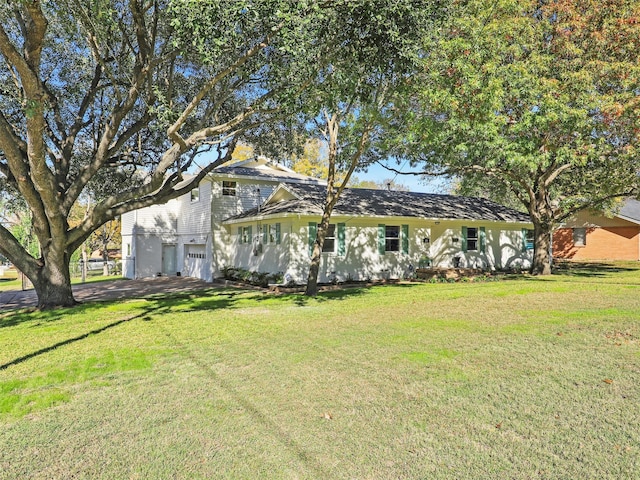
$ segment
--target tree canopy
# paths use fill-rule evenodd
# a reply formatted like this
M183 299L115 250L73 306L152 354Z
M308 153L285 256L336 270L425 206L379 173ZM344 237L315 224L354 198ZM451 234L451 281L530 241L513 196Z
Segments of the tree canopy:
M462 176L462 188L513 196L530 215L536 232L533 272L549 273L549 235L556 225L579 209L602 206L619 196L637 194L640 162L636 147L640 133L640 2L623 0L585 1L560 0L552 2L501 0L489 3L476 0L456 2L456 10L437 36L427 39L428 50L422 74L415 77L414 94L407 99L403 123L412 133L395 139L401 153L410 156L423 167L422 173Z
M122 213L169 200L187 192L216 166L229 159L238 140L251 145L262 153L279 152L301 123L295 115L324 106L330 92L350 92L366 96L374 79L408 59L402 45L411 25L396 21L384 26L385 19L395 14L428 15L427 2L405 0L389 5L381 0L367 0L324 2L284 0L251 1L213 0L118 1L114 0L23 0L19 2L1 0L0 19L0 124L0 187L5 197L19 199L30 213L39 246L39 256L28 253L6 227L0 225L0 251L30 278L37 291L41 307L73 304L68 268L70 255L99 227ZM86 194L94 200L82 221L72 225L69 221L70 210ZM182 174L193 168L194 157L206 150L214 152L213 160L189 179ZM382 46L389 48L388 55L380 55Z

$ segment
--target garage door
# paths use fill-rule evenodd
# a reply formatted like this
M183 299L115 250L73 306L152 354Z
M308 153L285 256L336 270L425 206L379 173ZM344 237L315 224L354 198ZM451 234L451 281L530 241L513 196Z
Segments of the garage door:
M207 279L208 263L206 252L206 245L202 244L191 244L189 245L185 245L185 263L184 274L187 276L204 279Z

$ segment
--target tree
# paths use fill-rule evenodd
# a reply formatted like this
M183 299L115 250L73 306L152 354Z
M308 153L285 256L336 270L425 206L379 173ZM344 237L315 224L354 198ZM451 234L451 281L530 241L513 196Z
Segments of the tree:
M0 251L28 276L37 291L39 308L74 305L68 265L73 252L100 226L126 212L169 200L188 192L216 166L230 159L238 140L268 150L272 124L297 110L302 92L323 81L334 57L349 45L351 31L343 10L368 1L344 2L300 2L292 0L270 0L259 2L239 2L235 0L185 0L117 2L113 0L23 0L19 2L0 0L0 53L5 61L0 67L0 187L4 196L21 198L33 218L33 230L40 244L40 255L29 254L5 226L0 225ZM72 226L68 218L73 207L89 189L99 193L81 222ZM188 179L183 174L195 166L194 159L204 151L213 151L213 160Z
M382 180L377 182L373 180L361 180L357 177L353 176L348 187L353 188L357 188L374 189L381 190L404 191L410 191L410 188L406 185L399 183L393 178L386 178Z
M404 106L407 113L402 123L412 134L395 137L397 151L408 155L425 167L420 173L461 176L463 189L474 188L514 197L530 215L535 231L533 274L550 274L550 233L559 222L583 208L605 206L617 197L637 194L640 160L636 148L640 133L640 3L622 0L586 1L559 0L553 2L502 0L490 3L471 0L460 3L439 37L428 39L423 73L415 78L416 93Z
M336 43L344 46L339 55L335 56L326 73L326 80L315 89L310 89L301 118L303 123L313 122L312 133L327 145L327 187L321 220L317 227L312 251L305 295L312 296L317 295L317 279L323 246L332 212L342 192L357 168L380 158L384 153L381 149L384 132L383 126L393 111L394 103L407 81L414 72L421 54L420 39L445 12L444 3L422 1L402 0L391 3L384 0L372 0L365 2L347 2L338 9L337 28L332 33ZM344 38L345 32L349 32L350 38Z
M312 177L322 179L328 178L328 160L326 152L326 147L321 139L317 138L312 138L304 141L303 151L301 155L293 155L290 164L291 169L298 173Z

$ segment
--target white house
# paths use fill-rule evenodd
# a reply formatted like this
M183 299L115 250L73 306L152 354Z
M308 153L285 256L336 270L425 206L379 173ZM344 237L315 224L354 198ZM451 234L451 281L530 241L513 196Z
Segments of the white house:
M324 245L318 282L408 277L417 268L429 265L441 267L506 268L530 266L532 226L526 215L485 199L420 193L363 189L345 189L333 212L328 235ZM326 186L282 184L261 206L226 219L222 224L229 227L233 240L234 255L229 265L262 272L283 272L287 278L299 283L306 282L311 250L321 216Z
M122 214L122 235L123 275L127 278L142 278L160 275L185 275L210 281L221 275L220 270L232 261L231 236L221 223L224 219L260 205L281 182L318 185L323 183L319 180L298 174L280 164L274 163L263 157L253 159L216 169L188 194L161 205L157 205Z
M129 278L178 274L210 280L222 276L223 267L235 267L268 273L283 272L286 278L304 284L308 271L311 247L321 217L326 185L261 158L226 167L218 168L191 193L162 205L142 209L122 216L124 275ZM526 267L530 265L532 225L526 215L484 199L443 195L363 189L345 189L334 210L322 257L319 282L392 278L403 278L422 266L494 268Z

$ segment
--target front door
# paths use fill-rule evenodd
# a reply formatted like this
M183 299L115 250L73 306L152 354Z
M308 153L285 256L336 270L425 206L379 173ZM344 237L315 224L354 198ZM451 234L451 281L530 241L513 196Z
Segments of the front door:
M162 275L174 276L177 272L176 267L177 262L176 257L176 245L172 244L162 244Z

